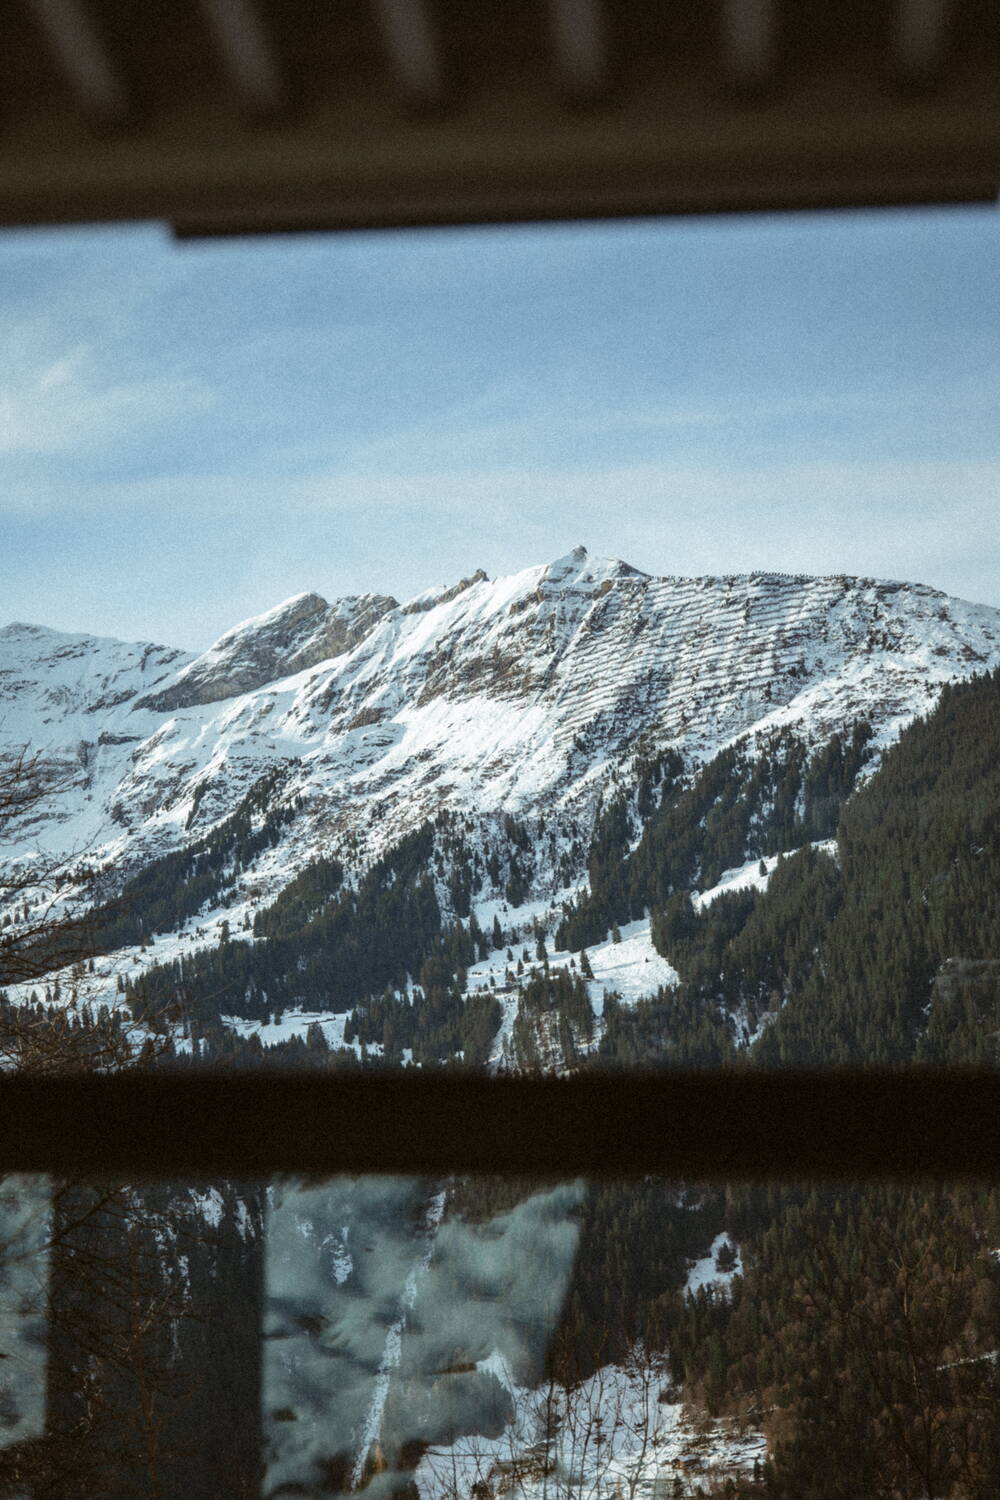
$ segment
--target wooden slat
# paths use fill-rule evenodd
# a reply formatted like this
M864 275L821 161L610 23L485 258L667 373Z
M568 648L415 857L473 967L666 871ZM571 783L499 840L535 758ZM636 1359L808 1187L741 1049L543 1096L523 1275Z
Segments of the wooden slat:
M198 0L226 73L241 98L252 113L262 116L277 114L287 103L287 94L276 60L257 7L252 0Z
M82 111L93 119L108 123L118 123L127 116L128 102L124 85L117 73L85 0L27 0L29 8L46 38L59 68Z

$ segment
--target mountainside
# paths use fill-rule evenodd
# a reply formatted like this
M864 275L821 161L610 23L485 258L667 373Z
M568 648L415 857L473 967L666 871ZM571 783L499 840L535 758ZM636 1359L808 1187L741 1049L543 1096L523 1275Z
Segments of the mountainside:
M926 587L868 580L759 574L724 578L652 578L621 562L593 559L580 547L559 561L492 582L483 573L402 604L375 594L334 603L308 593L234 629L201 656L14 625L0 631L0 747L28 743L74 774L75 785L32 836L50 847L125 869L198 838L231 812L262 774L282 767L281 798L301 809L266 885L272 890L317 853L337 853L360 865L440 811L563 814L585 838L599 800L621 773L670 746L693 768L736 737L790 729L814 746L859 717L872 723L877 744L894 740L902 725L931 706L942 683L1000 663L1000 611L956 601Z
M0 994L3 1066L289 1066L330 1069L401 1065L552 1070L1000 1061L1000 614L913 585L772 576L660 581L580 552L493 584L480 574L400 606L378 595L334 603L305 594L231 631L200 657L13 626L0 634L8 746L30 743L70 776L69 791L37 806L0 862L0 878L39 841L105 865L86 895L91 963L55 964L52 947L30 948L62 888L51 860L41 902L17 879L0 939L3 970L37 976ZM601 1183L535 1192L523 1182L342 1183L276 1195L232 1184L134 1194L146 1238L107 1229L113 1255L144 1255L162 1313L148 1329L171 1411L169 1496L200 1494L188 1455L265 1474L264 1493L399 1492L413 1497L661 1494L776 1500L915 1495L987 1500L1000 1484L995 1415L1000 1394L1000 1200L988 1187ZM98 1300L56 1358L47 1419L59 1444L86 1419L84 1370L102 1392L110 1431L129 1408L132 1376L92 1355L110 1313ZM145 1494L141 1453L130 1490L114 1447L94 1493ZM188 1374L205 1364L206 1337L229 1349L208 1399ZM252 1396L264 1375L263 1455Z
M167 1013L272 1045L303 1037L405 1060L560 1066L602 1044L605 992L638 999L668 982L688 917L671 926L670 898L733 883L735 871L764 884L779 855L834 837L842 802L908 722L930 710L945 684L1000 664L1000 611L956 601L921 585L765 574L723 578L653 578L620 561L593 559L580 547L562 559L492 582L481 572L402 604L375 594L328 603L307 593L231 630L200 656L14 625L0 632L0 744L29 745L62 773L63 789L0 856L28 858L36 847L104 873L91 941L103 960L90 991L142 1014ZM529 972L542 938L564 953L565 980ZM749 1039L765 1006L750 998L728 1024ZM592 948L591 976L571 976L570 957ZM631 927L623 948L605 948L615 923Z

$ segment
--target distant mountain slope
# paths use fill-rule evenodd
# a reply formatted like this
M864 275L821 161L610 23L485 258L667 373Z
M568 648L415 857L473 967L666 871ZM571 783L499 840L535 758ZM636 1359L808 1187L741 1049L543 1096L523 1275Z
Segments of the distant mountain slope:
M921 585L766 574L720 578L653 578L619 561L593 559L580 547L560 560L491 582L481 573L401 605L377 594L332 604L307 593L232 631L201 657L21 626L0 630L0 744L30 743L76 773L76 787L42 835L54 847L81 848L125 869L200 836L233 810L263 774L282 767L281 796L302 808L280 851L269 853L269 889L321 852L361 865L439 811L561 815L586 838L599 798L637 759L671 746L693 767L739 736L789 727L812 745L863 716L883 744L933 702L943 683L1000 663L1000 611L956 601Z
M112 873L128 899L93 910L98 965L51 977L27 1018L64 1020L85 1047L101 1002L159 1033L171 1065L513 1067L545 1071L603 1067L996 1061L1000 1019L1000 615L915 586L774 576L662 581L580 553L492 584L480 574L402 605L300 597L230 632L201 658L15 626L0 634L10 745L29 740L76 774L64 811L28 832L68 847L87 830L119 864ZM593 1185L579 1206L580 1242L547 1371L592 1378L643 1348L667 1351L672 1385L714 1417L767 1432L765 1475L739 1491L772 1500L914 1493L911 1431L929 1431L918 1493L997 1494L996 1438L1000 1207L988 1191L733 1186L687 1190L652 1180ZM372 1442L407 1474L428 1441L440 1450L481 1423L483 1376L505 1344L479 1320L440 1350L433 1314L407 1322L374 1250L377 1214L329 1200L329 1219L293 1209L286 1225L306 1267L329 1267L325 1309L360 1303L378 1270L381 1328L358 1395L379 1379L352 1465ZM205 1215L226 1208L221 1243L239 1254L230 1324L256 1336L254 1301L244 1294L263 1198L207 1191ZM523 1184L450 1183L448 1213L494 1234L497 1211L514 1212ZM278 1309L300 1362L327 1336L309 1276L294 1270L312 1302ZM411 1378L423 1346L429 1392L468 1376L467 1425L435 1425L441 1410ZM311 1402L285 1388L267 1419L285 1443ZM430 1266L430 1208L416 1228L412 1264ZM20 1024L27 986L0 1004L0 1023ZM194 1306L208 1305L207 1274L192 1260ZM378 1364L383 1337L402 1352L398 1374ZM516 1431L499 1415L496 1440L513 1452ZM530 1238L519 1260L544 1260Z
M340 600L331 606L316 594L297 595L262 616L256 617L230 630L206 652L183 667L167 687L140 700L136 706L163 713L224 700L262 687L279 678L291 675L344 653L360 642L381 616L397 606L393 598L369 595Z

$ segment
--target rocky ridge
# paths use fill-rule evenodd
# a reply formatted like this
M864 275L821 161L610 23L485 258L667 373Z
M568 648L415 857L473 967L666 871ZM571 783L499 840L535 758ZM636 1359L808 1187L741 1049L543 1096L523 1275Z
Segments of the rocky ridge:
M162 713L213 703L256 690L281 677L291 675L343 654L359 643L384 614L398 605L391 597L371 595L341 599L331 605L315 593L305 593L292 598L265 614L242 623L224 634L208 651L186 664L166 688L138 700L135 706Z
M75 773L76 786L40 834L51 848L90 850L105 862L132 866L200 835L231 810L264 771L284 766L283 795L303 808L272 867L286 882L309 857L348 848L360 863L441 810L565 816L586 837L599 798L636 759L673 745L695 767L732 740L788 728L814 744L861 716L870 719L882 744L932 705L942 683L1000 664L1000 611L949 598L932 588L867 579L757 574L707 578L652 577L620 561L595 559L579 548L555 562L492 581L481 573L401 605L372 594L330 603L306 593L232 630L200 656L17 625L0 632L0 743L32 745Z

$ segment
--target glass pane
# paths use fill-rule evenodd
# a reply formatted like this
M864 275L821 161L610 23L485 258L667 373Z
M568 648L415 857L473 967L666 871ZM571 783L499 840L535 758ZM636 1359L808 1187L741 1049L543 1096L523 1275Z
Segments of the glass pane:
M582 1184L560 1186L531 1195L505 1211L472 1220L446 1205L472 1197L476 1184L449 1191L409 1180L357 1179L314 1188L272 1189L269 1194L263 1403L268 1421L265 1493L280 1494L284 1484L334 1482L345 1492L371 1483L382 1492L411 1478L415 1457L431 1447L452 1450L471 1434L503 1452L513 1416L512 1391L530 1391L539 1380L569 1284L578 1238L575 1214L584 1194ZM479 1184L485 1198L503 1196L503 1183Z
M0 242L0 445L5 465L0 694L0 1073L247 1071L264 1094L274 1072L385 1075L610 1074L624 1092L638 1072L1000 1062L1000 594L997 581L997 217L970 211L564 227L174 248L149 227ZM1000 1223L992 1190L369 1179L326 1182L6 1183L0 1207L0 1494L194 1498L375 1492L428 1500L709 1495L785 1500L989 1500L999 1493Z
M0 783L0 880L4 993L30 1016L49 1005L66 1017L63 1059L169 1055L240 1065L517 1067L995 1061L997 919L978 894L995 885L996 709L988 676L1000 666L995 544L996 389L995 216L965 211L540 228L172 248L148 227L10 238L0 248L12 341L2 411L18 465L11 493L49 497L8 510L5 584L17 619L0 630ZM122 482L114 525L95 471L105 434ZM21 1037L3 1041L20 1066L52 1066ZM200 486L179 478L195 454L205 458Z
M4 1408L0 1493L180 1497L372 1494L424 1500L735 1496L764 1500L885 1494L991 1496L1000 1482L996 1411L1000 1393L1000 1198L988 1186L622 1182L533 1184L486 1178L434 1181L374 1177L261 1186L227 1183L130 1188L7 1182L2 1308Z
M51 1235L48 1186L41 1179L20 1175L0 1180L0 1400L0 1444L5 1449L41 1436L44 1423L44 1395L46 1382L48 1249Z

